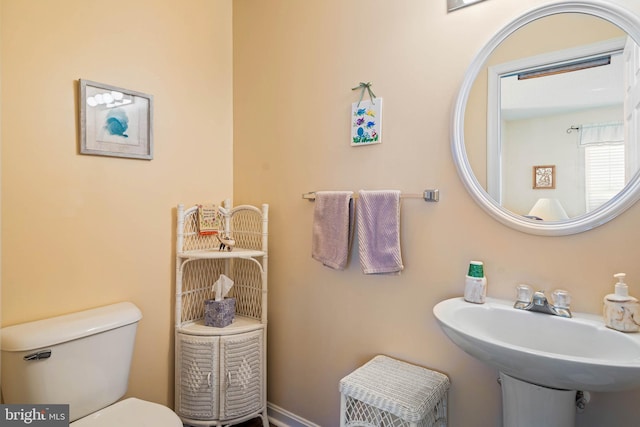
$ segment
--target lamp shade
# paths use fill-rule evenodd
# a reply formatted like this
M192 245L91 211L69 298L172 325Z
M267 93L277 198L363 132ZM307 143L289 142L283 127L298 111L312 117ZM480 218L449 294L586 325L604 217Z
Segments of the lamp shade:
M447 0L447 8L448 12L450 12L458 9L464 7L468 6L474 3L477 3L484 0Z
M548 221L553 221L569 219L567 214L559 200L554 198L539 198L537 201L529 212L528 216L537 218Z

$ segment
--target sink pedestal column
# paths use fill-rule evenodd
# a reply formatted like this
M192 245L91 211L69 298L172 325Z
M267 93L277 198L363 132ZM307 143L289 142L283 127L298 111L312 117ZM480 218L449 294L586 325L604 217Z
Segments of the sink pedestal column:
M575 427L575 407L576 391L572 390L561 390L544 387L528 383L514 378L500 372L500 377L502 389L503 421L503 427Z

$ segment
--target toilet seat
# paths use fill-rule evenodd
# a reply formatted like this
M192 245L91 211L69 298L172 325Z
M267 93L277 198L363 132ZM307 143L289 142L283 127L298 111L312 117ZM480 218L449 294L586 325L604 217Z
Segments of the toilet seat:
M116 426L121 427L183 427L181 420L175 413L165 406L135 398L127 398L103 409L88 415L71 423L70 426L75 427L112 427Z

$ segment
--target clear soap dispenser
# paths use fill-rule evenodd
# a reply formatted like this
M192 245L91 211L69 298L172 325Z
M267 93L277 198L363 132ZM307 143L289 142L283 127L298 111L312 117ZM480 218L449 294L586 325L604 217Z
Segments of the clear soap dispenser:
M613 275L617 280L615 287L615 293L606 295L604 299L604 304L603 315L606 326L613 329L624 332L634 332L640 330L640 305L637 299L629 295L628 286L625 282L626 273L618 273Z

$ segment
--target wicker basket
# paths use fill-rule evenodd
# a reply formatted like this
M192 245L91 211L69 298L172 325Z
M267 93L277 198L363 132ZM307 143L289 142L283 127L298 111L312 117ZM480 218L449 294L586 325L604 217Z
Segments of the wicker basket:
M339 388L341 393L341 404L340 427L417 427L438 426L443 427L447 426L447 397L450 381L446 375L413 365L385 356L379 355L341 380Z

